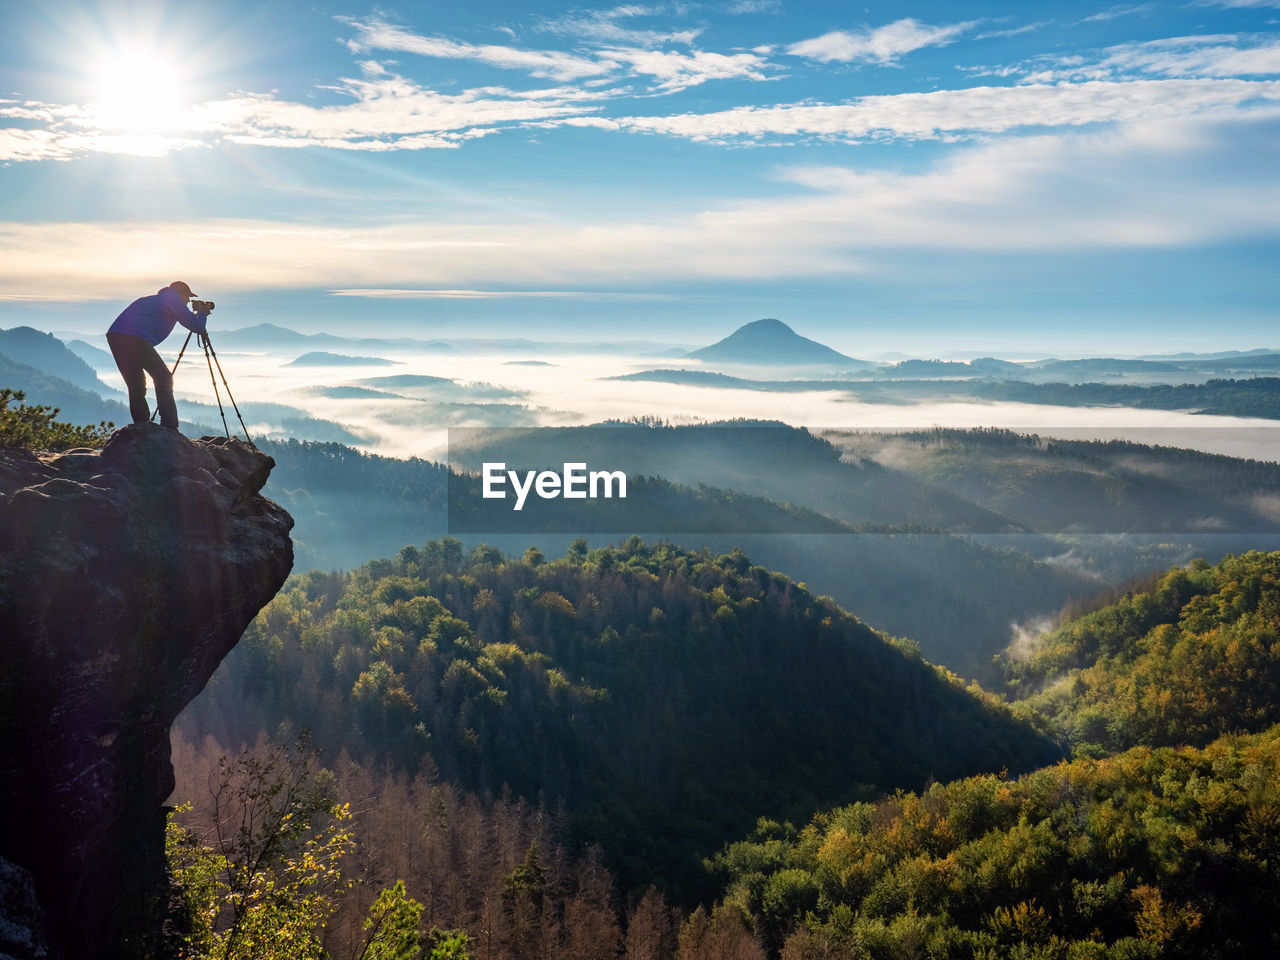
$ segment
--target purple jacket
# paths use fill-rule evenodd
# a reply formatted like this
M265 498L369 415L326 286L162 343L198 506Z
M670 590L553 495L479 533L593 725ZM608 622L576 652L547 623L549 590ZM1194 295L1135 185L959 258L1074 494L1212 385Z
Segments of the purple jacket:
M179 323L196 333L203 334L206 329L206 318L190 310L181 295L172 287L164 287L155 295L139 298L132 303L118 316L107 332L127 334L142 338L154 346L162 342L172 331L175 323Z

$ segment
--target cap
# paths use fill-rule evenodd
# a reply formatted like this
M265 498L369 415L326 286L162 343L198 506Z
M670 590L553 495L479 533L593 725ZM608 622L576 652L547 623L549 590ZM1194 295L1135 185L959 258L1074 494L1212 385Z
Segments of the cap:
M175 289L186 300L192 299L196 296L186 282L182 281L175 281L169 284L169 287Z

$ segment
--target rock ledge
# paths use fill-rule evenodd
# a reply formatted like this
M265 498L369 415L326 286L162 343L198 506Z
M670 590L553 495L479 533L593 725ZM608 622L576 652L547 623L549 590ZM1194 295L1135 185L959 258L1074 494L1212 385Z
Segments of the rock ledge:
M260 608L278 591L292 567L291 516L259 493L275 462L242 442L211 437L193 441L159 426L143 423L118 430L101 451L73 450L57 455L0 449L0 625L4 662L0 675L0 857L31 876L50 958L163 957L160 933L168 898L163 842L164 804L173 787L168 730L179 712L196 696ZM31 957L44 956L39 930L33 932ZM0 929L7 922L0 897Z

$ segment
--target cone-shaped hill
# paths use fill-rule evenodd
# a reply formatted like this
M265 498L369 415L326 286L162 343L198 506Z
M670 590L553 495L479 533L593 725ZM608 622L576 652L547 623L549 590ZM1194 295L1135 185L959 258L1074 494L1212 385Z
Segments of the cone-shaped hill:
M872 364L854 359L820 343L797 334L788 325L777 319L761 319L744 325L727 337L711 345L688 353L687 357L701 360L766 365L848 364L874 366Z

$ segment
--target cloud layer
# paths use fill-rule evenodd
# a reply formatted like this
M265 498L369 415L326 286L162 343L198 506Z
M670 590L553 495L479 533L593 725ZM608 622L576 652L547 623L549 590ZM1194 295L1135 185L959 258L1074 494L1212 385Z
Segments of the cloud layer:
M781 173L794 190L790 196L723 203L681 216L578 222L429 223L341 227L244 221L174 224L0 223L0 298L71 297L79 293L121 296L197 262L207 283L220 288L308 288L322 284L345 295L399 296L486 290L496 276L515 291L615 290L620 280L638 291L683 282L834 276L881 268L901 250L997 251L1015 255L1079 250L1158 249L1275 234L1280 228L1280 171L1251 159L1280 153L1280 107L1241 115L1231 112L1130 123L1120 128L1036 136L969 146L920 173L866 172L843 166L794 166Z
M342 74L300 93L241 91L147 115L145 126L104 102L62 103L11 94L0 100L0 164L68 163L95 152L157 156L180 150L207 150L220 164L249 164L265 150L380 152L472 149L479 138L505 138L544 169L517 172L500 151L478 149L489 179L514 196L485 195L484 223L466 221L478 208L431 198L431 221L406 222L417 201L360 212L358 203L334 204L320 212L294 205L291 222L270 222L265 214L200 222L41 222L0 224L0 300L126 296L195 262L218 288L323 289L342 297L420 298L653 296L686 284L843 277L894 269L896 251L996 252L1009 257L1057 252L1171 249L1280 236L1280 176L1266 160L1280 154L1280 37L1273 33L1215 32L1084 47L1043 41L1049 30L1097 31L1148 20L1147 6L1121 5L1081 21L852 22L785 35L775 2L738 2L733 31L717 32L704 5L632 4L446 36L398 25L382 15L338 20ZM714 148L684 144L796 148L735 153L751 174L736 187L703 170L683 181L686 167L723 156ZM411 169L455 169L438 162L342 164L359 193L366 170L390 178ZM645 171L626 151L642 134L644 157L664 156L671 169ZM654 202L632 198L605 209L632 187L630 177L645 181ZM994 65L981 54L1011 48L1033 55ZM530 200L545 175L558 194ZM591 188L577 201L578 171ZM715 201L694 190L711 183Z
M1025 127L1052 127L1135 121L1163 116L1178 116L1261 101L1280 101L1280 82L1232 80L1138 80L992 87L868 97L846 104L792 104L769 107L745 107L711 113L628 117L573 117L558 123L677 136L693 140L726 142L741 139L813 137L847 142L871 139L938 139L976 133L1001 133Z
M149 155L224 143L270 148L323 148L374 152L454 148L479 137L567 126L722 143L954 139L1037 128L1116 123L1229 108L1248 110L1277 99L1280 41L1276 34L1202 34L1112 45L1089 53L1048 54L1004 65L960 67L952 85L830 100L765 101L759 95L796 72L897 67L921 50L1039 30L1039 22L990 30L975 37L980 21L930 24L909 17L878 25L857 25L793 41L722 50L700 49L706 24L690 22L689 6L631 4L535 20L529 29L539 37L568 38L567 50L523 45L515 29L505 28L503 43L480 43L414 31L380 16L338 18L361 75L336 79L302 102L262 92L240 92L148 117L145 130L132 127L102 103L65 104L0 98L0 162L66 161L91 152ZM442 61L466 62L503 81L446 88L414 77ZM717 108L668 107L670 97L707 84L735 85L737 105ZM1147 6L1112 7L1082 22L1146 12ZM996 77L999 81L974 84L975 77Z

